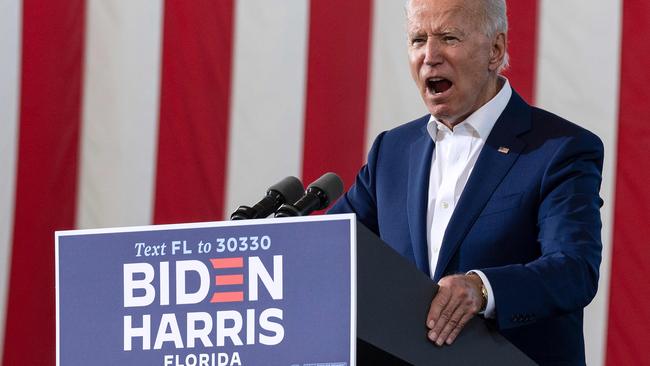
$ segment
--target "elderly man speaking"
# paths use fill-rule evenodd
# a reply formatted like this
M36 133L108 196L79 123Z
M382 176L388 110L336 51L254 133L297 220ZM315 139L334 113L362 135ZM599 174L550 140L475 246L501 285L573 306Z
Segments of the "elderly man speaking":
M478 315L494 322L502 334L539 364L584 365L583 309L596 294L601 256L600 188L603 154L602 142L590 132L546 111L529 106L500 74L507 65L507 21L505 0L411 0L407 5L408 53L413 79L430 114L383 133L378 136L353 186L330 212L352 212L396 251L413 262L420 270L430 275L440 286L424 322L428 328L427 337L437 346L451 345L469 320Z

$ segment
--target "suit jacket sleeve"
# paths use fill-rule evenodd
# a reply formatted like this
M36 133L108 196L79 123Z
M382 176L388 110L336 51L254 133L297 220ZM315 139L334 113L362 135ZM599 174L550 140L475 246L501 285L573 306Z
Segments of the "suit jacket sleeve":
M377 164L379 159L379 154L380 148L385 132L382 132L375 140L371 149L368 155L368 162L361 169L356 178L355 184L336 203L328 212L333 214L340 213L356 213L358 220L379 236L379 231L377 215L377 202L375 181Z
M538 241L542 255L533 262L481 269L488 278L495 293L497 322L501 330L531 323L539 319L572 312L585 307L593 298L597 290L602 245L600 235L601 225L599 209L603 204L599 196L603 158L603 143L594 135L584 130L580 133L567 138L550 159L540 185L538 220Z

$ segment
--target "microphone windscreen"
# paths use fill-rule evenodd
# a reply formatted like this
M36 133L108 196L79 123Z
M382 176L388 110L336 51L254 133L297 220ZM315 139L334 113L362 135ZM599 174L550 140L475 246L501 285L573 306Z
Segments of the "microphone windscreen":
M317 188L323 191L326 195L330 203L338 199L342 194L344 190L344 186L342 181L340 177L334 173L328 172L323 175L318 179L309 185L307 189L312 188Z
M288 176L277 183L269 187L268 191L274 191L280 194L284 198L284 202L289 203L293 203L300 199L304 192L304 188L302 182L297 178L293 176Z

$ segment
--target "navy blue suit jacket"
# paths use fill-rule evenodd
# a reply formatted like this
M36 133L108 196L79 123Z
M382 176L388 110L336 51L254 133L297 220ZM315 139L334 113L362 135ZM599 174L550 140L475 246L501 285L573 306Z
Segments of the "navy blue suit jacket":
M596 294L601 257L600 220L599 208L603 205L599 195L604 148L598 137L586 130L545 111L529 106L515 92L489 136L446 229L433 280L437 282L443 276L475 269L482 270L490 281L496 302L496 325L503 335L537 362L544 364L584 364L583 309ZM426 225L429 171L434 144L426 129L429 115L378 135L353 187L331 208L330 213L352 212L396 251L413 262L420 270L430 275L428 260ZM499 152L500 147L509 148L507 153Z

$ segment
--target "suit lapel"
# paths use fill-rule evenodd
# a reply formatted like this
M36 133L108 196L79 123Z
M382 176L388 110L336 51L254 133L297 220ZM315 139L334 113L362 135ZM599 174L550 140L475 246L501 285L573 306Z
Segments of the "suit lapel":
M467 234L494 191L506 175L524 148L526 143L517 136L530 129L530 107L513 91L512 97L504 111L495 124L480 154L469 179L463 191L445 232L433 280L437 281L447 272L447 267ZM426 208L424 212L426 217Z
M425 125L422 129L422 136L413 142L410 149L409 170L407 198L407 210L409 227L413 251L417 267L423 272L430 275L427 244L426 227L429 173L430 169L432 152L434 148L434 144L427 131Z

